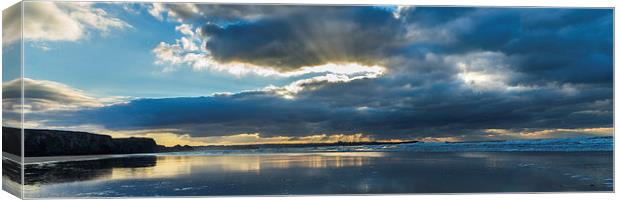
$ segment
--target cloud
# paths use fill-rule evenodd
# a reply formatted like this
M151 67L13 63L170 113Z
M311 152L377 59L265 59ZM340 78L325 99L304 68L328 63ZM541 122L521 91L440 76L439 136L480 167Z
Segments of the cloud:
M200 70L208 67L213 63L205 52L204 44L200 36L200 30L194 29L192 25L186 24L182 24L175 27L176 31L180 32L183 36L176 40L174 44L170 44L165 42L160 42L159 45L152 50L156 58L155 63L161 65L167 64L168 65L163 71L174 71L176 66L180 64L188 64L196 70Z
M271 66L280 71L291 71L306 66L322 65L328 63L357 63L367 65L374 65L381 64L381 59L401 47L404 42L404 31L399 21L393 17L392 13L384 9L368 7L312 7L283 16L267 18L254 21L223 26L215 24L206 24L202 29L204 36L208 38L206 47L215 60L222 63L235 62L249 63L261 66Z
M509 138L532 139L539 139L559 137L572 137L595 136L606 136L613 135L613 127L602 127L598 128L585 128L563 129L487 129L483 132L488 133L487 137L499 139Z
M347 75L332 74L328 74L323 76L316 76L311 78L299 80L292 83L283 87L269 86L264 89L264 91L278 95L286 99L295 99L296 95L304 90L315 90L320 89L321 85L332 83L345 83L350 82L356 80L363 79L376 78L381 75L382 71L378 71L377 73L373 73L360 75L351 77Z
M219 138L234 135L265 138L282 137L298 138L315 135L346 135L359 134L376 139L467 140L497 138L491 130L504 130L502 137L515 138L530 136L568 137L595 134L592 130L608 130L613 124L612 10L606 9L453 8L422 7L397 9L378 7L297 7L286 12L261 13L255 15L228 17L211 16L188 3L186 8L161 7L155 14L165 13L181 23L175 28L182 36L173 42L161 42L153 51L159 63L172 71L186 65L198 71L218 70L237 75L252 74L290 77L291 83L235 93L220 93L210 96L149 99L135 99L123 104L106 105L89 109L64 111L55 118L33 115L32 119L48 119L44 123L49 126L71 126L94 124L113 131L168 130L174 134L197 138ZM232 5L228 8L244 9L244 5Z
M21 29L22 23L21 18L22 14L21 9L21 4L17 4L5 9L2 13L2 24L3 34L2 32L3 47L8 44L12 43L21 39L22 32Z
M70 17L80 22L83 27L87 27L95 29L99 31L103 34L108 34L113 29L122 29L131 28L133 27L124 21L117 18L111 16L103 9L94 7L92 3L68 3L64 4L58 4L61 9L66 10L67 13L69 13Z
M82 91L75 89L63 84L51 81L39 80L25 78L23 79L16 79L3 83L2 88L3 92L3 110L18 113L22 111L27 113L34 112L55 111L62 110L74 110L101 107L112 104L122 102L125 98L120 97L95 98L86 94ZM22 107L22 94L24 103ZM22 85L25 92L22 92Z
M565 83L606 83L612 80L612 47L613 39L612 10L606 9L553 9L496 8L492 9L470 9L458 12L446 12L444 17L439 17L437 23L427 23L434 20L418 20L415 13L428 13L419 8L411 11L412 16L407 18L414 24L428 30L446 34L439 34L440 38L434 39L448 38L441 41L449 41L431 44L436 52L459 53L474 51L487 51L500 52L507 56L510 61L512 70L526 75L511 80L516 84L544 84L555 81ZM441 8L429 9L438 14L442 14Z
M200 22L204 22L209 21L215 23L232 23L244 20L255 20L275 14L283 14L295 11L301 9L305 9L312 6L279 5L255 5L213 4L173 3L154 3L148 6L148 12L154 17L159 20L164 20L165 17L167 20L185 23Z
M76 41L85 37L89 32L89 30L96 30L104 35L109 34L114 29L121 30L133 27L124 21L112 16L102 9L94 6L96 4L77 2L24 2L23 36L25 40L40 41ZM20 35L21 31L19 26L10 26L4 31L8 34L15 35ZM12 24L19 23L20 17L13 16L7 19ZM11 43L16 41L19 37L10 37L5 35L7 40L3 43Z
M457 71L456 76L463 81L465 85L477 90L495 90L499 91L522 90L533 89L526 85L513 84L511 81L515 77L522 76L517 72L513 71L508 57L502 53L498 52L470 52L463 55L447 55L443 58L446 63L456 68Z

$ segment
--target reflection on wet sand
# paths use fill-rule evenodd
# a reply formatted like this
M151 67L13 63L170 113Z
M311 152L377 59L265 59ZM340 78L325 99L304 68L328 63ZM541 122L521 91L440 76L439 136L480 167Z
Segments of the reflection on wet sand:
M177 156L173 155L141 156L69 162L36 164L26 165L26 185L46 184L92 180L118 180L139 178L144 179L154 179L172 177L191 174L195 170L205 172L251 172L260 173L261 170L272 169L297 168L325 168L358 167L371 162L372 157L381 157L383 153L378 152L340 153L332 153L300 154L291 154L223 155L199 156Z
M114 180L129 179L137 177L144 178L161 178L172 177L180 175L191 174L191 165L186 164L190 158L181 156L166 156L162 157L158 156L153 156L154 165L146 167L128 168L112 168L111 173L106 177L101 177L109 180Z
M156 156L140 156L138 157L129 157L106 159L70 162L52 163L34 164L26 165L25 176L25 185L43 184L69 182L84 181L95 179L108 179L114 174L113 171L118 170L136 170L150 168L156 166Z
M111 180L130 179L135 177L148 178L161 178L172 177L191 174L193 170L205 172L219 172L223 173L234 172L249 172L260 173L261 170L272 169L299 168L335 168L357 166L361 166L369 162L371 157L376 157L381 155L381 153L360 153L359 155L336 153L320 153L322 154L306 155L285 154L279 155L259 155L209 156L157 156L154 165L146 167L135 167L131 168L119 167L112 168L110 174L106 176L96 177Z

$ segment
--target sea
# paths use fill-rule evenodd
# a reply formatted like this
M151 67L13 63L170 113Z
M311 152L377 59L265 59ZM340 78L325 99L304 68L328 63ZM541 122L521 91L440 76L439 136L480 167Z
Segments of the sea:
M379 145L339 146L292 148L269 148L246 150L213 150L205 151L82 157L26 158L24 187L19 189L19 179L3 173L3 189L23 190L24 198L116 197L215 196L312 195L379 194L525 193L552 192L613 192L614 187L613 172L613 137L582 137L582 138L450 143L437 142ZM12 160L3 157L3 166L16 165Z

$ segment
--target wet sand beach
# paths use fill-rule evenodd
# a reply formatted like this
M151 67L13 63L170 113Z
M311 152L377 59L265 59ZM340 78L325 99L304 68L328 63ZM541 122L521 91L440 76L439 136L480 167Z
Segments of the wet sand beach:
M104 197L137 196L178 196L263 195L364 194L405 193L450 193L533 192L596 191L613 191L613 165L612 152L597 152L350 152L247 154L207 155L146 155L63 162L46 162L26 165L26 197Z

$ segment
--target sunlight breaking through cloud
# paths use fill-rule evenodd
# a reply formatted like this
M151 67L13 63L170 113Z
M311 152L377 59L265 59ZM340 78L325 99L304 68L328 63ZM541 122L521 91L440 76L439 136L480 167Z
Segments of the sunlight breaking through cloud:
M188 66L197 71L202 71L211 70L229 73L236 76L242 76L251 74L263 76L271 76L288 77L299 76L307 74L313 74L328 73L348 75L359 74L365 74L369 76L375 76L383 74L387 68L376 65L368 66L357 63L329 63L313 66L304 66L294 70L282 71L270 66L260 66L253 64L241 62L236 62L222 63L215 60L210 54L210 52L205 46L206 41L201 38L201 29L198 28L194 29L192 25L186 24L181 24L174 29L185 36L178 39L173 43L160 42L159 45L152 50L156 58L155 64L164 65L163 72L171 72L176 71L179 67Z

